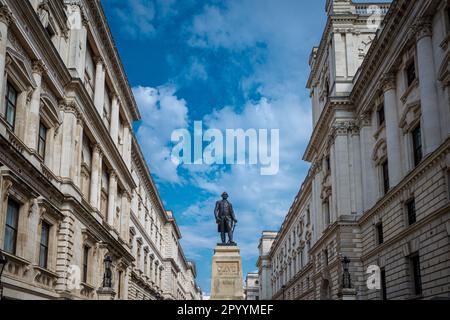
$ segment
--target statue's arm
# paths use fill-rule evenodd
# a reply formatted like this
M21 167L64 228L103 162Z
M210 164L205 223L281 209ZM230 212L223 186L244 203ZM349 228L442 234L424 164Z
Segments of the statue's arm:
M231 208L230 212L231 210L231 215L234 222L237 222L237 220L235 216L233 207L230 203L230 210Z
M214 214L216 221L218 220L219 208L219 202L216 202L214 213Z

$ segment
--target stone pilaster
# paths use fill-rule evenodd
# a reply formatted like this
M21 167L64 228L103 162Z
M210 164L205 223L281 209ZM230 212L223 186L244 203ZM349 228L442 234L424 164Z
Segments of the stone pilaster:
M81 3L77 3L72 1L67 6L67 11L70 30L69 35L69 43L68 68L74 76L84 80L85 65L87 42L87 30L86 26L87 22L82 9Z
M26 124L25 140L26 144L31 150L36 151L37 149L38 136L40 116L40 103L42 80L42 76L46 69L41 59L33 62L32 70L32 74L35 81L36 85L32 93L26 120L27 126Z
M60 173L61 177L66 178L73 179L75 178L74 163L74 153L76 153L75 146L76 134L77 118L79 115L75 102L71 102L63 104L64 112L64 118L62 126L62 135L61 158L61 164Z
M107 222L111 228L114 224L114 220L116 209L117 186L117 175L115 171L111 170L109 174L109 180L108 201L107 218Z
M432 34L433 30L432 23L432 18L425 17L419 20L415 27L416 32L419 82L421 98L422 121L421 126L423 132L424 146L424 155L429 154L438 148L441 142L441 130L440 123L439 104L437 90L437 79L435 69L435 65L433 49Z
M96 70L95 81L94 100L94 104L101 117L103 117L103 112L105 93L105 66L103 61L99 56L96 60Z
M6 63L6 51L8 39L8 32L9 26L12 21L13 17L10 11L6 5L1 4L0 7L0 91L4 86L5 65Z
M102 154L100 146L98 144L93 147L92 158L91 173L90 196L90 203L93 208L97 210L99 209L99 196L98 198L100 187L100 179L99 181L100 176L102 160Z
M57 291L64 292L69 292L68 283L68 278L69 276L68 271L73 259L74 229L74 220L73 213L68 210L63 212L64 216L63 220L60 225L58 229L57 261L56 266L56 271L59 275L56 287Z
M130 209L131 195L127 192L125 191L122 195L122 205L120 219L121 219L120 224L120 232L121 236L124 241L128 242L129 236L129 229L130 213Z
M400 133L398 115L397 104L396 81L395 74L386 74L382 81L382 87L384 94L384 105L386 117L386 138L388 159L389 177L390 186L393 187L399 183L402 177L402 167L400 143Z
M112 98L111 113L111 117L110 134L114 143L117 145L118 141L119 121L119 100L117 95L114 95L113 100Z

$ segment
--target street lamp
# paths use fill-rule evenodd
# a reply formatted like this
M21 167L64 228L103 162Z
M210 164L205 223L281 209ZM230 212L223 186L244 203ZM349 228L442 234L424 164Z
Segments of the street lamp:
M4 270L4 268L8 261L6 256L4 254L2 250L0 248L0 300L3 300L3 285L1 279L2 279L2 275Z

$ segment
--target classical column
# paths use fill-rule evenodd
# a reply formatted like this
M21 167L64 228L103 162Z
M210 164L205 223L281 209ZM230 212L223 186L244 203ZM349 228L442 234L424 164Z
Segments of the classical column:
M384 106L386 122L386 137L388 160L389 178L390 186L393 187L399 183L402 177L401 155L400 144L400 133L398 116L396 86L396 79L394 74L386 74L383 79L382 86L384 94Z
M110 134L115 144L117 145L118 141L119 121L119 100L117 95L114 95L112 100L111 111L111 117Z
M45 66L41 60L33 61L32 70L32 74L36 84L36 88L32 91L31 99L27 116L26 123L27 123L25 136L27 145L30 149L35 151L37 150L38 136L40 116L40 104L42 77L42 75L45 70Z
M97 57L96 62L95 88L94 97L94 104L101 117L103 117L104 100L105 96L105 74L104 63L101 57Z
M6 51L8 39L7 34L8 36L8 29L11 22L13 18L10 11L6 5L1 4L0 7L0 92L4 86L5 65L6 61Z
M109 174L109 182L108 199L107 220L107 224L108 222L109 226L113 227L116 207L117 185L117 176L114 170L111 170Z
M91 166L91 172L90 195L90 203L93 208L99 210L99 197L98 197L100 186L100 181L99 181L101 169L102 157L102 153L99 145L98 144L93 147Z
M360 119L360 149L361 159L362 183L363 211L369 210L375 203L377 198L376 177L376 170L374 162L372 159L372 154L375 144L375 140L373 136L373 130L371 124L372 120L369 114L365 114Z
M438 148L441 143L441 134L439 108L439 104L437 90L437 79L435 71L435 65L433 51L432 34L433 30L432 23L432 19L427 17L420 20L416 26L417 53L418 61L419 82L421 98L421 102L422 120L421 127L423 131L424 141L424 154L429 154Z
M335 125L334 159L331 159L332 168L335 172L335 185L333 185L333 194L336 198L337 212L334 212L330 201L330 216L336 218L342 215L351 215L351 187L350 160L351 156L349 148L349 140L348 136L351 124L346 122L340 122ZM332 217L330 223L334 222Z

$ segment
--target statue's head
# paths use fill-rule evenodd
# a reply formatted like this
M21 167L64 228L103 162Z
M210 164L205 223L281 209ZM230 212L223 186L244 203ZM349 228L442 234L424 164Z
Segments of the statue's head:
M227 192L223 192L222 195L221 195L224 200L225 200L229 197L228 196Z

